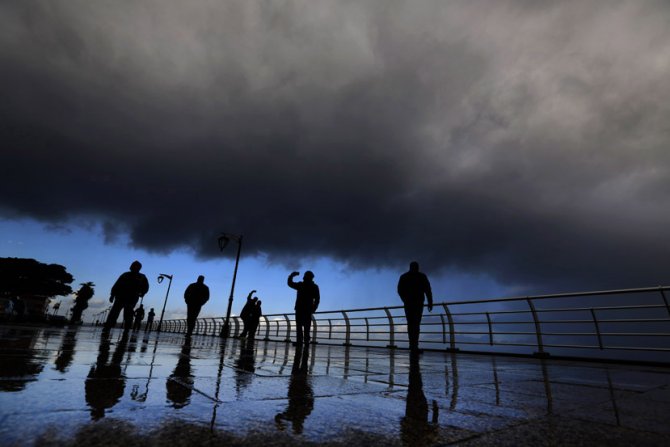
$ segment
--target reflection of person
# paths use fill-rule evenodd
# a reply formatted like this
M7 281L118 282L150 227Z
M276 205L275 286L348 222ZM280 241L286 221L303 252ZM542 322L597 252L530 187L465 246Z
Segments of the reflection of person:
M190 284L185 291L184 298L187 305L187 336L191 336L194 329L196 320L200 312L201 308L209 299L209 288L204 283L204 276L200 275L197 279L197 282Z
M134 261L130 267L130 271L123 273L117 280L111 290L110 300L113 304L105 324L105 330L108 331L115 325L120 312L123 308L124 316L124 330L130 330L132 326L135 306L140 297L145 295L149 289L149 285L146 276L140 273L142 265L139 261Z
M123 336L116 346L115 350L110 363L108 363L110 348L110 341L108 337L102 337L100 343L98 356L95 365L91 367L90 371L85 382L85 396L87 404L91 407L91 416L94 421L105 416L105 410L111 408L118 403L124 392L125 386L125 377L122 373L121 363L128 343L128 332L124 331Z
M244 306L240 314L240 317L243 323L244 328L241 334L240 333L240 338L246 337L249 333L249 320L253 308L258 299L259 298L252 298L252 296L257 290L252 290L248 295Z
M58 355L55 361L55 369L62 373L66 372L72 361L74 356L76 343L76 337L78 326L73 326L64 334L61 346L59 350Z
M168 378L166 382L166 387L167 397L173 404L173 408L180 408L189 405L194 381L192 372L190 352L191 352L191 340L187 337L184 342L178 362L172 374Z
M134 319L133 330L136 331L140 329L142 320L143 320L145 313L145 311L142 304L135 310L134 315Z
M427 276L419 271L419 265L417 261L411 262L409 271L401 275L397 287L397 291L403 302L406 316L408 337L410 350L414 353L420 352L418 343L419 343L420 328L424 304L424 299L427 298L428 304L428 310L432 312L433 302L431 287Z
M433 400L433 409L432 422L428 423L428 414L429 412L427 400L423 391L423 386L418 357L414 355L410 360L409 383L406 401L406 411L401 423L401 438L404 445L433 445L437 439L438 423L438 411L437 402Z
M145 331L151 331L152 329L152 325L155 317L155 313L153 308L151 308L147 316L147 323L146 321Z
M288 405L285 411L276 415L275 420L277 428L281 430L285 430L284 421L291 421L294 434L301 434L303 430L304 421L311 413L314 407L314 395L307 369L309 354L307 345L306 347L296 349L291 375L288 388Z
M240 355L235 364L236 388L238 393L244 388L248 386L253 378L253 373L255 370L255 353L253 347L253 339L249 338L249 339L241 341Z
M304 273L302 282L294 282L292 279L300 273L294 271L289 276L287 282L288 286L296 290L295 314L296 322L296 345L300 345L304 342L309 344L310 336L310 331L312 314L317 310L320 302L320 294L318 285L313 282L314 275L310 270Z

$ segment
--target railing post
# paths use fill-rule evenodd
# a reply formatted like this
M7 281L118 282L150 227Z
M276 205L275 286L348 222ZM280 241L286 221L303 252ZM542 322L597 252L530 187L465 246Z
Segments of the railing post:
M663 289L662 286L659 286L659 290L663 299L668 315L670 315L670 306L667 299Z
M314 316L313 314L312 317L311 315L313 325L312 334L311 343L316 344L318 344L317 337L318 329L318 325L317 321Z
M450 347L446 350L449 352L456 352L460 350L455 346L456 341L455 340L455 327L452 315L446 303L443 303L442 305L448 320L449 327L450 341Z
M446 326L444 316L444 314L440 314L441 323L442 327L442 334L443 344L445 344L447 343L446 336Z
M526 300L529 306L534 322L537 340L538 351L533 353L534 356L539 357L548 357L550 354L544 351L544 347L542 338L541 327L535 307L532 300L529 296Z
M490 314L489 312L486 312L486 316L488 325L489 333L489 343L492 347L493 343L493 337L492 324Z
M369 341L370 339L370 329L368 319L366 316L364 319L365 320L366 328L366 341Z
M387 347L392 349L397 348L397 345L395 345L395 333L393 316L388 308L384 307L384 310L388 319L389 323L389 345L387 345Z
M346 327L345 340L344 346L351 346L350 340L351 330L349 318L346 312L347 311L341 311L342 314L344 318Z
M332 339L332 320L330 319L328 319L329 331L328 338L329 340Z
M265 341L269 341L270 338L269 337L270 326L269 319L265 316L263 316L264 319L266 323L266 334L264 339Z
M276 336L278 339L279 335L279 328L280 326L278 318L276 321L275 319L276 327Z
M596 316L595 311L592 307L590 310L594 323L598 340L599 345L599 349L602 350L604 349L600 330L598 321Z
M285 342L289 342L291 341L290 337L291 327L290 319L287 314L283 314L287 324L287 329Z

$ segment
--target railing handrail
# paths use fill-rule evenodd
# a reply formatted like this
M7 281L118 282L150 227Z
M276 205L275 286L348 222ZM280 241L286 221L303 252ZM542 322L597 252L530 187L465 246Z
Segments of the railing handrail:
M440 307L445 304L450 306L457 305L466 305L485 303L504 302L534 300L577 297L614 295L636 293L643 293L657 291L670 291L670 286L656 286L652 287L619 289L582 292L567 292L552 294L507 297L503 298L491 298L476 300L446 301L432 303L434 307ZM313 313L315 314L328 314L346 312L354 312L375 311L387 309L403 309L404 305L396 305L394 306L386 306L366 308L358 308L331 310L320 310ZM287 313L268 314L265 316L282 316L286 314L291 314L294 312L285 312ZM424 307L429 306L424 303ZM541 308L536 311L541 311Z
M425 315L422 324L422 343L453 352L463 347L489 345L488 352L507 352L516 347L536 347L534 355L544 357L554 354L565 355L561 349L595 349L602 353L618 351L670 353L670 331L665 325L670 322L670 307L665 291L670 290L670 286L649 287L563 293L464 301L433 302L435 312ZM346 345L398 347L396 341L407 346L405 313L391 311L404 309L402 305L341 310L321 310L315 313L312 319L313 326L312 341L316 343L341 343ZM294 312L265 314L257 332L260 339L264 325L265 340L290 342L294 325ZM218 333L223 320L219 318L210 318L211 326L205 322L196 325L196 332L205 335ZM178 332L185 330L186 319L165 320L169 331ZM626 297L622 295L655 293L657 301ZM241 333L239 316L232 316L234 324L233 337ZM556 299L549 306L541 307L537 301ZM601 301L605 297L619 294L619 298ZM591 296L576 302L563 300ZM635 327L625 325L631 322L638 323ZM670 364L670 356L663 362ZM454 311L455 307L463 312Z

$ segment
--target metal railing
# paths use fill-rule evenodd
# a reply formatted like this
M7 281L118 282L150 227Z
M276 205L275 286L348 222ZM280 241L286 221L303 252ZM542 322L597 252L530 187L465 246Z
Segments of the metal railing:
M614 359L654 361L670 363L670 306L667 296L670 287L655 287L557 294L482 300L442 302L435 304L432 313L425 309L421 325L421 344L422 348L455 351L459 350L523 354L610 358ZM315 312L312 321L312 342L350 346L408 347L406 321L403 306L392 306ZM256 337L260 339L290 342L295 325L294 314L268 314L261 318ZM202 318L197 320L194 333L205 335L219 335L224 318ZM186 320L165 320L163 331L183 333L186 329ZM232 316L231 335L238 336L244 327L240 317Z

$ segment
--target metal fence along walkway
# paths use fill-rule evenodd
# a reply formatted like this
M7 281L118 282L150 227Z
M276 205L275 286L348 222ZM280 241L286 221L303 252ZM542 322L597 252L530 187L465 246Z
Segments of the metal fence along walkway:
M458 351L567 356L576 357L670 363L670 306L667 295L670 287L655 287L530 296L470 301L457 301L436 303L432 313L425 309L421 327L421 346L428 349ZM395 348L407 348L406 322L402 305L387 307L352 309L316 312L313 317L312 342L318 343ZM256 335L259 339L290 342L295 330L295 322L293 313L263 315ZM194 333L215 336L220 335L225 318L199 318ZM162 330L169 332L186 332L186 319L164 320ZM240 317L232 316L231 336L238 336L243 329Z

